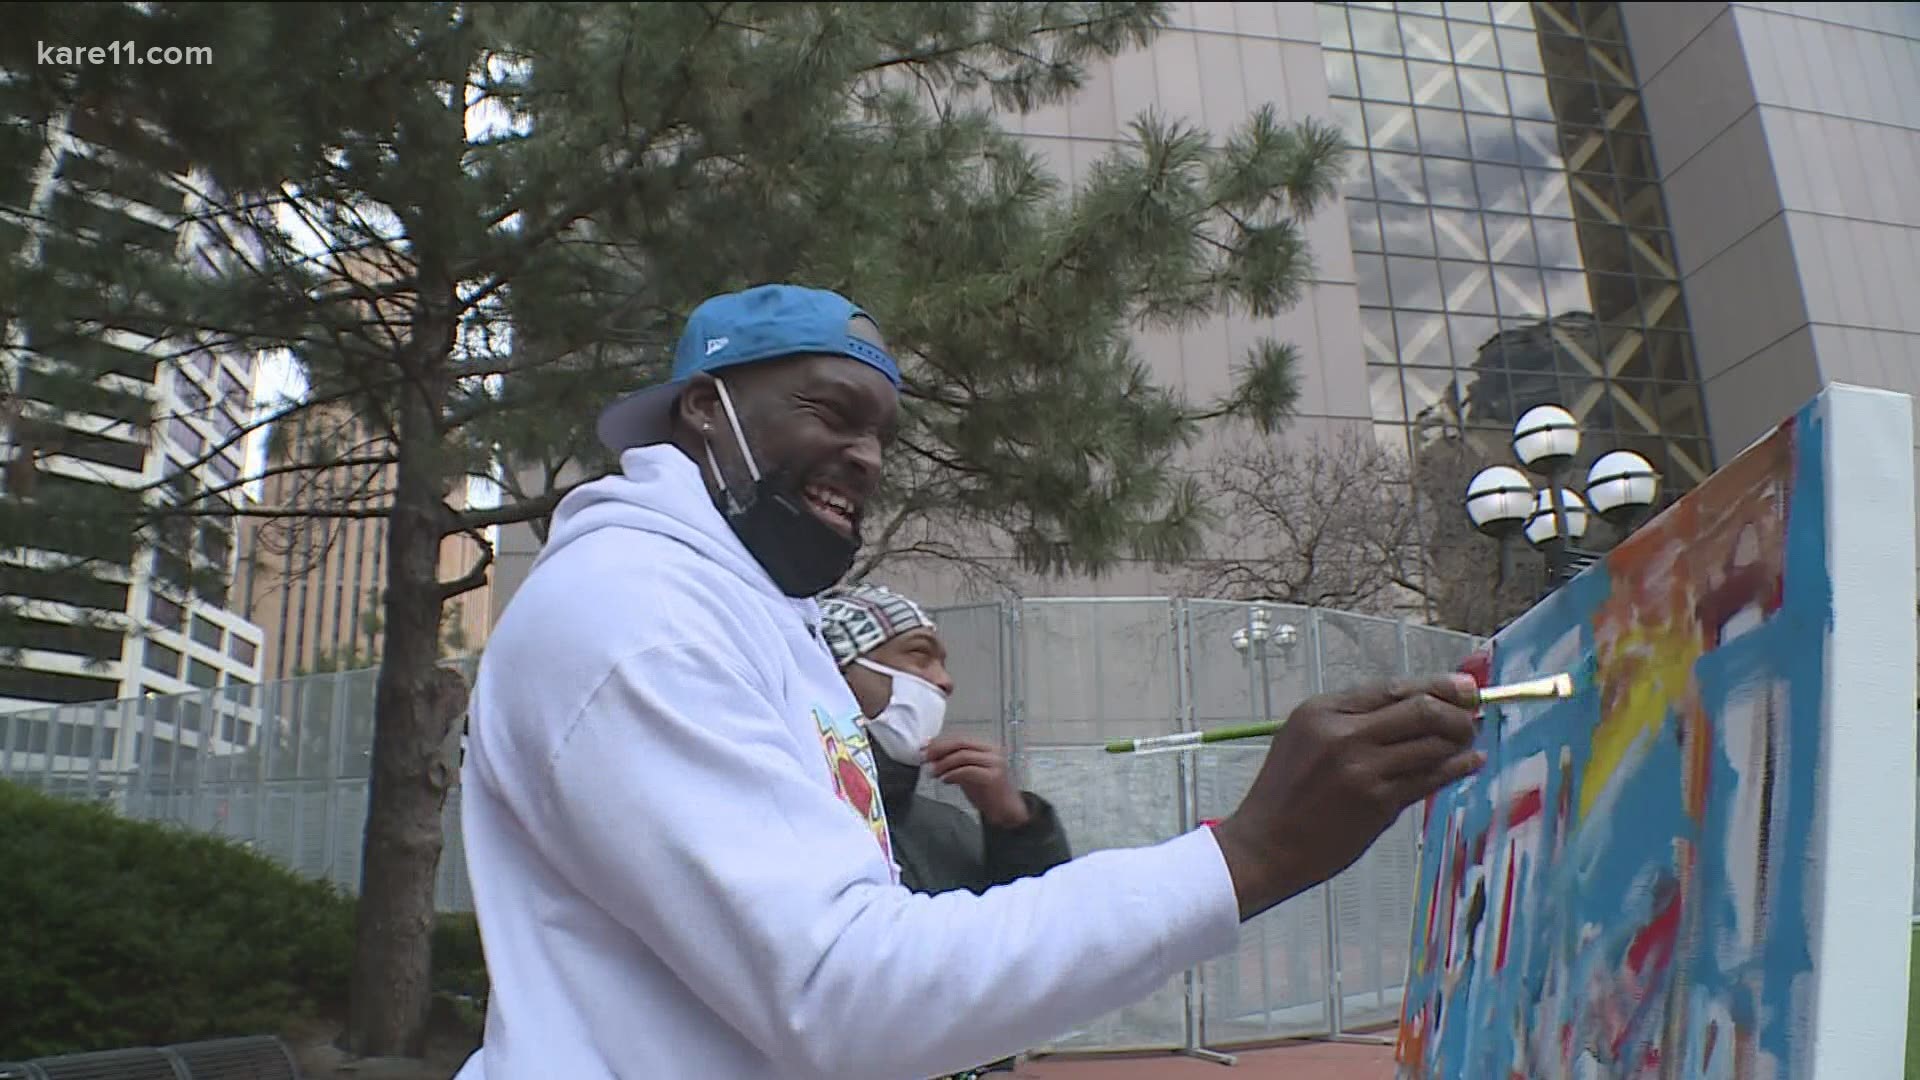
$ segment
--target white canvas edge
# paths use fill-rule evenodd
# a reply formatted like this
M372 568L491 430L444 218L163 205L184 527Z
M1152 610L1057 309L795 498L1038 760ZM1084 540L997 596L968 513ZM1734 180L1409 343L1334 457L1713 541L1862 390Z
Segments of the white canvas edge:
M1826 513L1834 622L1826 646L1826 690L1822 717L1825 749L1815 829L1823 857L1811 912L1816 970L1810 1080L1859 1080L1900 1075L1905 1048L1914 863L1916 788L1916 638L1915 489L1912 402L1906 394L1835 384L1816 397L1813 415L1824 418Z

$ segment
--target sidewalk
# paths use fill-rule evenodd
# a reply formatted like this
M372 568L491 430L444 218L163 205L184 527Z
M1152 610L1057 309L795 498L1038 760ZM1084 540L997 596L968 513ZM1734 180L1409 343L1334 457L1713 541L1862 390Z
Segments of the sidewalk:
M1393 1047L1301 1041L1233 1052L1238 1063L1230 1068L1210 1061L1170 1054L1151 1054L1066 1058L1044 1058L1023 1064L1012 1076L1018 1080L1394 1080Z

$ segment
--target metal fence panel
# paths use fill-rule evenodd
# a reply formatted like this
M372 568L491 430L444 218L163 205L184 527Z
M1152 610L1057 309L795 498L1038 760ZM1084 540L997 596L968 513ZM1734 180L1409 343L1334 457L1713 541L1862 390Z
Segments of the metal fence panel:
M1177 730L1174 607L1170 600L1026 600L1019 602L1019 712L1012 720L1019 750L1049 746L1087 746L1119 738L1161 734Z
M1028 788L1054 805L1077 857L1100 850L1141 846L1167 839L1180 833L1180 755L1115 756L1093 747L1041 747L1030 752ZM1078 1030L1065 1033L1040 1049L1059 1051L1166 1048L1182 1045L1186 1023L1184 981L1176 977L1142 1002L1107 1015Z
M1328 976L1323 886L1298 896L1242 925L1238 947L1232 953L1204 964L1200 974L1203 1009L1202 1041L1209 1046L1318 1034L1328 1030ZM1264 745L1219 747L1194 756L1200 791L1198 806L1201 818L1219 818L1231 812L1246 792L1265 757Z

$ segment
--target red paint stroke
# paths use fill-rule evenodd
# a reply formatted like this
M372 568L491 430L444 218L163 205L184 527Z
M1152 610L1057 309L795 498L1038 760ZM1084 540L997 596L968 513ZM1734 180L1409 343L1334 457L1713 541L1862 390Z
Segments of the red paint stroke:
M1647 973L1650 959L1656 967L1664 967L1673 955L1680 919L1681 908L1679 890L1674 890L1656 912L1652 920L1634 936L1627 952L1627 965L1634 975L1643 976Z
M1470 675L1478 686L1483 688L1489 685L1491 681L1492 652L1490 648L1480 650L1468 656L1459 664L1457 671Z
M1445 969L1452 970L1457 936L1455 930L1457 909L1463 885L1467 863L1466 839L1463 832L1456 831L1447 901L1445 924L1448 932L1447 945L1444 955Z
M1784 575L1781 565L1756 561L1742 566L1729 566L1722 582L1698 601L1695 610L1696 618L1703 632L1715 646L1722 644L1725 627L1741 610L1757 603L1768 617L1777 613L1784 601Z
M1509 804L1508 825L1510 829L1519 827L1541 814L1544 807L1543 789L1536 787L1520 793Z
M1513 900L1516 880L1517 844L1510 841L1503 893L1502 910L1494 965L1496 973L1504 968L1507 958L1513 912Z

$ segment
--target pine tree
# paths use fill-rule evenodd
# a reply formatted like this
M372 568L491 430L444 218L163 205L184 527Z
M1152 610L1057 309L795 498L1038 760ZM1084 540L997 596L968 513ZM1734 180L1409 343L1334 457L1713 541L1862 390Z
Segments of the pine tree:
M156 546L180 521L256 516L383 516L389 521L382 655L349 1041L358 1053L419 1053L428 999L428 934L447 776L431 767L447 722L434 674L443 606L485 580L487 561L458 582L435 576L442 538L550 514L570 466L592 474L611 464L592 441L592 417L615 394L661 377L685 313L711 293L778 279L838 288L875 312L907 370L904 423L873 550L880 556L960 528L1003 534L1035 570L1095 570L1126 554L1170 561L1192 550L1204 521L1196 486L1178 458L1207 419L1237 415L1271 430L1294 405L1293 350L1277 341L1251 349L1227 400L1193 403L1154 383L1130 344L1138 330L1184 326L1230 309L1268 317L1296 302L1312 269L1302 220L1331 197L1343 149L1331 128L1262 111L1222 137L1152 115L1076 189L1066 189L996 118L1063 99L1081 85L1087 63L1145 44L1166 23L1164 3L309 5L148 3L22 9L0 51L20 132L68 115L133 120L191 170L155 176L184 195L179 229L195 258L36 218L11 189L0 191L24 228L59 244L9 246L0 296L29 367L64 370L81 389L105 385L88 349L112 329L175 345L162 367L214 349L280 352L296 359L308 389L251 428L350 406L353 423L313 424L275 469L363 468L393 479L331 507L253 506L180 474L133 501L92 491L60 496L61 529L105 546L59 545L86 560ZM210 45L213 64L177 67L36 65L35 41ZM48 445L13 443L0 535L20 547L49 507ZM472 476L502 483L498 508L454 509L451 498Z

